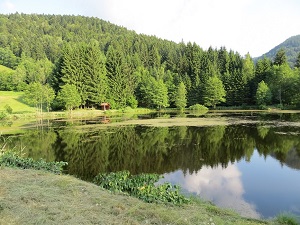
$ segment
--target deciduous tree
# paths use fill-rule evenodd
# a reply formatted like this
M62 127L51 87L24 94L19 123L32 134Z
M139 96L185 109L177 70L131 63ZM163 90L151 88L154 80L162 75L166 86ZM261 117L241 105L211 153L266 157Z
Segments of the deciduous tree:
M216 76L214 76L209 78L204 88L203 93L204 105L209 106L213 106L211 107L215 108L217 104L221 103L226 101L225 97L226 95L226 93L221 80Z

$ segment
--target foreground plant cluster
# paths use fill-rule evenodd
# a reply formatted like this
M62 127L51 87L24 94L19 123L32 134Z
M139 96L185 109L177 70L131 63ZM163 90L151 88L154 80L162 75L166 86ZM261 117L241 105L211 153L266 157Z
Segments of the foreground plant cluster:
M113 192L119 192L127 194L138 198L146 202L153 203L167 203L182 204L190 202L190 200L181 194L179 193L180 187L176 185L173 185L167 182L159 185L155 185L158 181L161 176L157 174L147 174L131 175L129 171L121 171L114 173L101 173L94 178L94 183L100 186Z
M47 162L42 159L36 161L31 158L23 158L21 157L16 153L12 151L4 152L5 151L0 151L0 166L13 167L21 168L22 169L28 169L43 170L51 172L57 174L61 174L62 171L64 166L68 164L65 162Z
M190 202L190 200L181 194L179 193L180 187L176 185L173 185L167 182L159 185L155 185L158 181L161 176L157 174L149 174L131 175L129 171L122 171L114 173L101 173L95 177L93 182L99 186L109 190L113 192L117 192L127 194L138 198L146 202L151 203L165 203L182 204ZM29 169L42 170L50 172L57 174L62 174L63 168L68 163L64 162L47 162L42 159L36 161L31 158L23 158L19 156L16 152L12 151L3 151L3 148L0 154L0 166L13 167L24 169Z

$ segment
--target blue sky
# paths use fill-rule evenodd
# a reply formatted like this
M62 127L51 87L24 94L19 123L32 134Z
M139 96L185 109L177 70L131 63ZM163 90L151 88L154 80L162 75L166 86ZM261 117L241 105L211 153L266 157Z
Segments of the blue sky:
M265 53L291 36L300 34L300 0L0 0L0 13L12 13L16 12L23 13L54 14L80 15L97 17L125 27L138 33L143 33L178 42L182 40L186 42L190 41L195 42L203 48L206 49L210 46L218 48L224 46L228 49L236 51L243 55L249 52L251 56L255 57Z

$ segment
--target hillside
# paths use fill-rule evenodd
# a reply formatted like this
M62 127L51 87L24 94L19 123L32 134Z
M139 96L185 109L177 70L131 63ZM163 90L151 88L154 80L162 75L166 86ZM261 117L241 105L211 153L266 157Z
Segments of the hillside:
M298 55L300 51L300 35L296 35L289 38L266 53L261 56L254 59L256 62L258 59L262 59L264 56L273 60L277 52L282 48L285 50L288 62L289 62L290 66L294 66L295 63Z
M31 100L42 105L48 104L54 110L66 109L66 103L63 98L55 102L51 92L57 95L64 88L69 88L67 84L75 84L74 94L80 98L72 108L99 108L99 102L109 102L112 109L119 109L129 107L134 108L138 107L159 109L168 107L175 108L189 107L198 103L212 108L217 105L226 106L256 105L256 90L259 83L263 80L270 86L273 97L268 104L278 104L296 108L300 105L298 95L299 86L300 82L285 80L286 84L280 84L288 90L280 89L280 94L278 98L278 87L272 84L277 75L273 74L266 76L265 69L255 67L250 55L242 56L237 52L222 47L218 49L211 47L205 50L195 43L177 43L152 36L140 34L97 18L80 16L23 14L16 13L7 15L0 14L0 64L16 71L0 76L0 91L23 91L31 88ZM287 56L296 55L295 43L299 43L299 35L297 41L289 40L287 46L294 46L293 53L287 51ZM39 95L39 88L45 90L45 94L52 98L37 99ZM220 90L219 96L213 96L211 90ZM265 99L258 104L266 104ZM295 72L294 80L298 79ZM268 70L272 69L270 63Z
M11 112L16 113L35 112L35 108L28 105L23 102L22 99L23 92L2 91L1 91L0 92L0 111L4 111L5 110L5 106L8 105L12 108L13 111Z

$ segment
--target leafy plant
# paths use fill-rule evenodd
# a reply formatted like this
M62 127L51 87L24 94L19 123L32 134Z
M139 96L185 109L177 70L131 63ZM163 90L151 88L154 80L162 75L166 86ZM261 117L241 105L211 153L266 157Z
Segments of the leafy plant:
M4 120L7 116L7 114L5 112L1 111L0 112L0 120Z
M6 104L4 107L6 111L8 114L12 114L13 110L10 105Z
M166 203L181 204L188 203L190 200L181 194L179 193L180 187L176 185L173 185L167 182L163 184L157 185L155 184L161 176L157 174L147 174L131 175L129 171L121 171L114 173L101 173L97 175L94 179L94 183L100 186L113 192L119 192L128 194L128 195L136 197L146 202L153 203L153 202L160 203Z
M64 166L68 164L65 162L47 162L42 159L36 161L31 158L23 158L17 153L13 150L7 150L6 147L6 143L5 143L1 146L0 151L0 166L13 167L15 167L23 169L31 169L42 170L58 174L62 173L63 167Z

